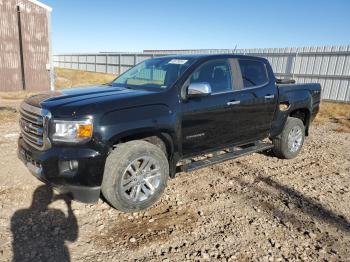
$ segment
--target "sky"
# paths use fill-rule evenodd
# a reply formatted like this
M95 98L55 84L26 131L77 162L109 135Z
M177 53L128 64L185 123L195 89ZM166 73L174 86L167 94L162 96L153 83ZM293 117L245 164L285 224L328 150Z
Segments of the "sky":
M92 52L128 52L141 51L145 49L193 49L248 48L316 46L329 45L350 45L350 0L247 0L120 0L42 0L40 1L52 7L52 40L54 54Z

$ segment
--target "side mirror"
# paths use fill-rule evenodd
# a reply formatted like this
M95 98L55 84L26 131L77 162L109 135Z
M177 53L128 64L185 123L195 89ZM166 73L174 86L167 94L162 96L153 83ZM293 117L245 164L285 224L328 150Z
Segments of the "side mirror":
M201 82L203 83L193 83L189 85L187 93L188 97L195 97L206 96L210 94L212 92L210 84L205 82Z

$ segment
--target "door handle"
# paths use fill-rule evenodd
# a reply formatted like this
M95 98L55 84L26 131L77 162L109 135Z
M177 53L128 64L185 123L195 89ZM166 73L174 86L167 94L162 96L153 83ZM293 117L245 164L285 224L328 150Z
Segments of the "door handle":
M228 104L226 105L231 106L232 105L236 105L240 104L240 101L231 101L226 103Z
M274 95L267 95L266 94L265 99L273 99L274 97Z

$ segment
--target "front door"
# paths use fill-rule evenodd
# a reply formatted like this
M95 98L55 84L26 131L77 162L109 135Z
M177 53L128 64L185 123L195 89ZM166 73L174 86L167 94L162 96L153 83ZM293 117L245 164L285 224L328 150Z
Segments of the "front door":
M233 78L232 63L227 59L221 59L205 62L191 75L189 83L209 83L213 92L210 95L202 97L192 97L182 104L182 152L184 156L187 156L211 150L230 142L231 138L232 126L235 122L231 111L232 107L228 104L233 94Z

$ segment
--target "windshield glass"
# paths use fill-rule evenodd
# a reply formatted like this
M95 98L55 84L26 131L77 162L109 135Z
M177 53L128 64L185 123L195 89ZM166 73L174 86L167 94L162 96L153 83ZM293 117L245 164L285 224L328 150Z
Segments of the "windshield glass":
M171 86L179 77L192 63L194 59L178 58L168 58L165 57L161 58L157 58L146 60L137 65L124 73L114 80L112 83L113 86L121 86L141 88L156 88L165 89Z

